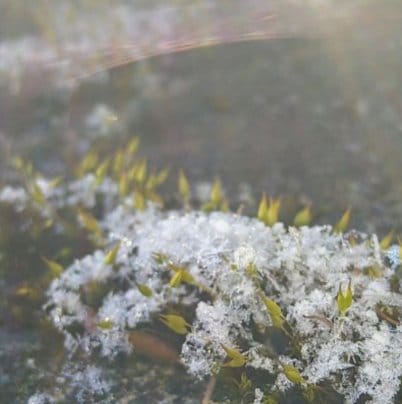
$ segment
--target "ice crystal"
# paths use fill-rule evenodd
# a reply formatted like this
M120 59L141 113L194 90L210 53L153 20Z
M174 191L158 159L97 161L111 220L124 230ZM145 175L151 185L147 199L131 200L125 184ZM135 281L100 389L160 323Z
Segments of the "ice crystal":
M101 398L110 391L111 387L110 383L105 380L102 369L93 365L87 365L81 364L74 366L68 365L64 370L63 377L69 396L79 403L92 402L96 399L100 399Z
M388 250L386 255L388 259L390 262L392 268L395 269L401 264L401 247L398 245L392 245Z
M253 404L259 404L263 403L264 393L258 388L256 388L254 392L255 398Z

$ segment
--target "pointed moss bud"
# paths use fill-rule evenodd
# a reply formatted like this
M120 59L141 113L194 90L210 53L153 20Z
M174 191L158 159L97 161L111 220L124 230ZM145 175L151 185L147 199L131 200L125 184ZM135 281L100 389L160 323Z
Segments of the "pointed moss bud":
M63 273L64 269L61 265L54 261L50 260L46 258L42 258L43 262L44 261L50 272L53 277L58 277Z
M119 175L123 169L124 168L125 158L124 153L122 150L118 150L115 154L114 156L113 163L113 173L117 175Z
M349 309L351 307L353 298L353 294L351 286L351 282L350 280L347 288L345 292L342 291L341 286L340 284L337 296L337 304L338 310L343 317Z
M168 263L168 268L175 272L170 281L169 284L172 287L176 287L180 285L182 281L183 282L194 285L196 284L195 280L185 267L179 266L172 263Z
M99 328L103 330L109 330L113 328L114 324L109 318L107 318L100 320L97 324L98 328Z
M46 199L39 185L35 182L34 182L32 186L31 196L34 202L38 204L39 206L43 207L46 203Z
M233 348L229 348L222 344L221 345L222 349L223 348L230 360L223 364L222 366L225 367L230 367L235 368L244 366L246 362L246 357L238 350Z
M268 202L265 192L262 196L259 206L257 216L258 219L268 226L271 226L278 222L279 218L279 214L281 203L279 197L278 199L270 198Z
M333 229L335 233L341 233L345 232L349 224L351 215L351 210L349 207L344 213L341 218L335 225Z
M146 159L145 159L141 161L141 162L138 166L137 170L135 174L135 181L139 184L144 184L145 181L147 176L147 163Z
M190 323L189 325L184 318L178 315L170 314L166 314L168 315L160 315L160 318L163 323L169 328L176 333L182 335L184 335L188 333L190 327Z
M129 183L128 178L126 173L122 173L120 176L118 184L118 190L121 197L123 197L127 196L129 188Z
M99 237L102 237L102 231L98 222L90 213L85 211L82 209L78 209L78 216L82 226L90 232L94 234Z
M210 196L210 200L213 205L219 205L223 199L222 187L221 183L219 179L215 179L215 180L212 186Z
M380 242L380 248L383 250L387 250L390 246L392 243L394 235L394 231L391 230Z
M152 291L147 285L143 284L137 284L137 287L139 291L143 296L147 297L151 297L153 296L153 292Z
M116 261L117 255L120 248L120 243L118 243L118 244L108 251L106 255L105 254L104 263L106 265L114 265Z
M98 163L98 154L94 151L90 151L83 159L80 164L78 168L78 175L81 176L91 171L95 168Z
M268 226L272 226L279 221L279 214L281 203L279 197L278 199L270 198L270 202L268 208L267 218L267 222Z
M183 279L183 271L176 271L170 280L169 285L169 286L174 288L180 286L181 283Z
M178 180L177 184L180 197L184 203L188 203L191 194L190 187L188 180L182 168L179 172Z
M95 172L96 184L99 185L103 182L108 170L110 163L110 159L106 159L98 166Z
M259 206L257 214L257 217L258 219L266 224L267 218L268 207L267 200L265 193L263 193Z
M282 365L283 371L288 380L295 384L301 384L305 383L305 381L300 373L298 369L291 365Z
M273 325L278 328L282 328L282 327L284 323L284 317L281 309L279 305L274 301L270 299L264 295L261 296L261 297L268 312L271 318Z
M140 142L138 137L134 137L129 143L127 147L127 152L129 155L133 155L137 152L139 145Z
M306 206L306 207L299 211L295 216L293 224L297 227L306 226L310 225L310 224L312 220L312 215L310 206Z

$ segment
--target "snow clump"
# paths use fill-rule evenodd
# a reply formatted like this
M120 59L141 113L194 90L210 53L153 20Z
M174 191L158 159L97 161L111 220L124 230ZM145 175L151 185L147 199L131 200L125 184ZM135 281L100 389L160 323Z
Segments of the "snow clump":
M100 224L107 239L108 249L99 250L73 263L49 288L46 308L55 326L65 334L65 348L72 352L80 347L89 352L96 352L103 356L112 357L118 352L132 352L128 337L130 331L141 325L154 322L160 314L167 314L168 307L182 307L181 315L192 325L183 339L180 360L195 378L203 378L216 372L225 362L227 348L234 349L245 358L245 366L270 373L277 382L272 384L271 391L287 389L298 383L286 371L290 365L301 376L299 383L305 386L329 383L352 404L367 396L374 402L391 403L399 390L402 373L402 327L399 320L402 307L402 296L389 282L395 277L395 247L391 248L392 261L390 266L376 236L354 232L348 235L335 233L330 226L287 228L280 222L269 228L259 220L231 213L163 211L151 205L144 211L136 212L123 204L106 215ZM284 345L294 345L292 349L270 347L270 337L274 329L283 334ZM96 286L105 288L102 298L95 304L88 302L87 294ZM340 310L338 295L352 292L352 301L345 311ZM107 265L107 252L120 242L115 262ZM183 280L172 286L172 268L185 274ZM266 303L267 299L279 307L278 321ZM256 402L261 402L262 387L266 393L266 386L256 386ZM80 333L70 331L77 323L83 327ZM151 293L145 293L139 285L146 286Z

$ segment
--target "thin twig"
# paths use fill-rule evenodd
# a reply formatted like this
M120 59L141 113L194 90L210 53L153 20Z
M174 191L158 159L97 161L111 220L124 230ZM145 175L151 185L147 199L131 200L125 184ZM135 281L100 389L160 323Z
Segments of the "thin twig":
M315 320L319 321L323 323L333 330L334 326L332 322L330 320L323 316L319 315L304 315L304 317L308 319Z
M209 380L203 397L201 403L202 404L208 404L212 401L211 400L214 390L216 383L216 378L215 376L211 376Z
M385 313L379 308L376 308L376 313L379 318L387 322L396 327L400 325L401 324L399 320L394 319Z

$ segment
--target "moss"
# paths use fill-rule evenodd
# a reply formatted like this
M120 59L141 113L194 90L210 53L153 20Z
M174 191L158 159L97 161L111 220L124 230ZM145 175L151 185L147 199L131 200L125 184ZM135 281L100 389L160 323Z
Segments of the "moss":
M350 217L349 208L335 226L308 226L312 219L311 206L301 208L289 222L297 226L286 226L279 222L281 199L263 196L255 219L228 212L229 206L221 182L214 180L207 201L198 201L193 197L192 186L182 170L178 173L177 196L172 205L183 210L166 211L160 189L168 175L168 170L153 170L144 158L138 156L138 139L134 138L126 147L116 147L111 155L99 147L87 154L77 166L71 168L72 180L47 180L29 164L17 158L14 165L20 171L23 196L16 215L11 207L1 220L16 216L24 229L2 236L1 243L6 253L2 258L6 282L11 282L10 263L11 245L17 241L31 248L23 261L30 264L19 275L13 297L4 303L4 310L26 325L33 307L40 309L46 292L48 299L45 307L55 326L64 334L66 348L77 366L84 357L89 367L81 374L87 384L98 383L102 398L107 386L99 379L105 370L95 370L90 366L106 357L113 363L121 356L129 358L134 345L148 347L151 342L156 351L181 354L181 361L196 378L208 375L217 378L213 399L235 402L251 402L259 397L260 402L306 402L339 401L341 396L362 397L355 382L363 368L364 360L354 348L363 339L362 327L381 328L376 338L391 338L387 328L400 327L401 309L395 302L396 297L381 287L374 297L366 298L365 291L378 283L390 284L394 293L399 294L399 281L385 262L393 235L389 233L380 243L376 237L356 232L345 233ZM80 392L73 377L67 394L97 395L86 387ZM169 347L155 337L155 332L173 336L173 344ZM379 348L378 354L390 362L399 356L399 351L388 356ZM362 317L362 309L376 312L376 318ZM39 329L46 327L35 318L31 324ZM339 381L349 373L348 388ZM375 397L375 388L369 385L363 387ZM331 364L324 355L331 355L337 359ZM132 334L141 332L141 344ZM172 379L173 390L177 390L177 380ZM389 384L394 376L385 372ZM379 298L394 302L384 304ZM368 339L367 352L372 348Z

